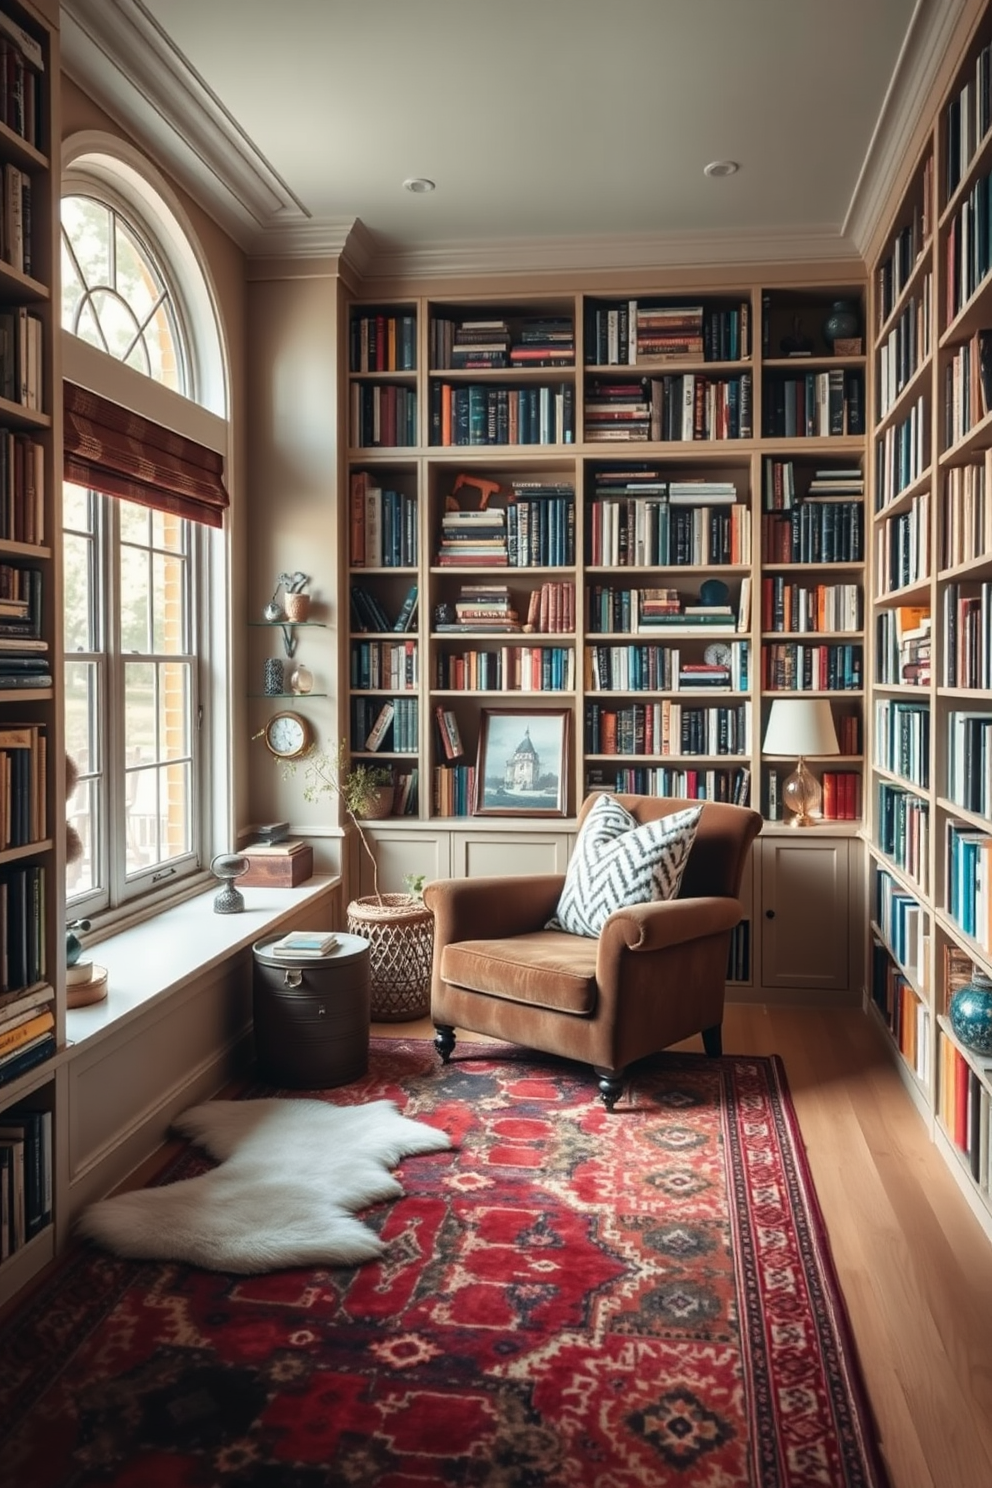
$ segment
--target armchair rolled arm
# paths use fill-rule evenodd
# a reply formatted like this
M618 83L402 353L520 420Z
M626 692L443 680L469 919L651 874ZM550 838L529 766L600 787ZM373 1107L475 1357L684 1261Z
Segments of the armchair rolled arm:
M673 945L727 931L738 925L744 909L736 898L707 896L630 905L610 915L601 933L598 960L601 967L615 960L623 949L639 952L657 951Z
M435 916L435 945L442 945L463 940L501 938L540 930L555 912L564 883L564 874L436 880L426 885L423 892L424 902Z

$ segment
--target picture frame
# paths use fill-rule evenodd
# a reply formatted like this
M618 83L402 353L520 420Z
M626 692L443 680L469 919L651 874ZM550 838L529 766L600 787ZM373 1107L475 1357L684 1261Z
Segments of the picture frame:
M566 708L542 710L519 708L482 709L477 759L475 815L491 816L564 817L567 811L570 711Z

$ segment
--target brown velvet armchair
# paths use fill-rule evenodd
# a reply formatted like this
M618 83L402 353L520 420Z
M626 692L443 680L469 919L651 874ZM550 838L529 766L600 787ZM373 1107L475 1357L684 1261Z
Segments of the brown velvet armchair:
M606 1109L611 1110L624 1090L624 1071L630 1063L700 1032L707 1055L722 1053L721 1035L730 934L743 915L738 895L748 854L763 818L749 808L706 802L675 900L634 905L612 913L597 939L543 928L556 911L565 875L436 880L423 890L435 919L431 1014L436 1030L435 1045L446 1063L455 1047L455 1029L479 1033L593 1065ZM622 795L618 799L640 823L695 805L685 800ZM578 815L580 827L595 797L588 797Z

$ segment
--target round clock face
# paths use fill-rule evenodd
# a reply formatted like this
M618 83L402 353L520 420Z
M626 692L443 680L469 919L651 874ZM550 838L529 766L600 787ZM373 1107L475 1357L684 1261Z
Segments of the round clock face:
M712 643L705 648L704 655L705 662L710 665L730 666L732 654L729 645L722 643Z
M280 758L295 758L305 753L312 741L312 731L306 719L293 712L287 711L274 715L267 724L264 735L266 744L272 753Z

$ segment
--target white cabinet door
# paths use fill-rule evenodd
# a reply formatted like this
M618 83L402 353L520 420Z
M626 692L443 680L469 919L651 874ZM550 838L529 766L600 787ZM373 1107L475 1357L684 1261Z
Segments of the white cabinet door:
M514 832L512 828L504 832L487 831L453 833L452 838L452 874L457 877L506 876L565 873L571 849L572 835L567 833Z

